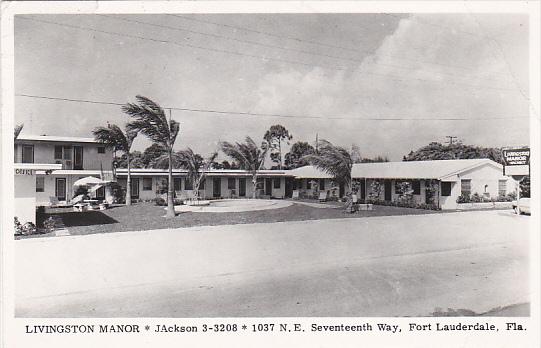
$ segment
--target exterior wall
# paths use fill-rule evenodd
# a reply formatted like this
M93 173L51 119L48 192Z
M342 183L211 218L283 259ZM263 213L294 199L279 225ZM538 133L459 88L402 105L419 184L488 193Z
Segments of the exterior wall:
M207 176L205 179L204 189L200 189L199 193L199 197L205 199L209 199L213 198L213 178L221 178L221 198L239 198L239 181L240 177L233 177L235 180L235 193L233 196L228 186L228 179L232 176ZM157 191L160 184L161 180L166 180L167 176L162 175L150 176L139 176L136 174L132 174L132 180L137 177L139 180L139 200L152 200L158 196ZM181 190L176 190L176 197L182 199L186 199L194 197L193 190L186 190L186 178L181 176ZM272 177L273 182L275 178L280 179L280 188L276 189L272 186L272 198L283 198L285 195L285 179L284 177ZM246 193L245 198L252 198L253 187L251 179L251 176L246 176ZM143 190L143 178L150 178L152 179L152 190ZM118 182L125 190L126 186L126 177L118 178ZM173 178L178 178L179 176L174 175ZM53 196L54 194L54 181L53 183ZM262 176L259 178L267 178L269 177Z
M83 150L83 169L88 170L100 170L102 167L104 171L112 171L112 149L106 148L104 154L98 154L98 147L103 145L90 143L73 143L51 142L29 141L19 141L15 149L15 163L19 163L22 162L22 153L23 145L34 145L34 163L55 163L54 152L55 146L59 145L62 146L82 146ZM73 162L73 150L72 152L72 164Z
M74 182L89 175L76 175L68 174L70 175L56 174L53 172L51 175L38 174L38 176L44 177L44 192L35 192L36 185L35 178L33 183L35 198L36 196L36 206L48 206L50 202L50 197L55 197L56 193L55 189L56 187L56 178L66 178L66 201L70 201L75 195L75 189Z
M440 204L443 209L456 209L458 205L456 201L461 194L461 180L471 180L471 194L477 193L488 198L497 198L499 194L499 180L506 180L506 194L516 191L516 182L511 178L503 175L501 170L488 164L483 166L479 167L463 172L456 176L456 181L452 183L451 196L446 197L442 197L440 192Z
M14 204L14 211L15 215L22 224L29 222L36 223L36 200L35 196L36 182L36 175L15 175L14 180L14 191L15 195Z
M441 183L440 181L439 196L439 203L442 210L452 209L456 209L457 205L456 199L459 197L461 193L460 182L451 182L451 195L449 196L442 196L441 193L442 192L441 187Z

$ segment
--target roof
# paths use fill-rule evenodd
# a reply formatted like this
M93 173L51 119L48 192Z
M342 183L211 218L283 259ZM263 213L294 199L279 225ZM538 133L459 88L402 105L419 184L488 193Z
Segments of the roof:
M47 135L24 135L22 134L17 137L16 141L34 141L57 142L81 143L98 143L94 138L80 137L53 136Z
M489 164L501 168L501 165L489 159L461 159L459 160L442 160L420 161L387 162L375 163L367 163L355 164L352 171L352 178L370 178L393 179L413 179L417 178L426 179L443 179L451 176L479 166Z
M491 165L501 170L501 165L489 159L462 159L460 160L442 160L420 161L385 162L371 163L359 163L353 165L352 174L352 178L402 179L448 179L457 174L483 165ZM290 174L300 179L305 178L332 178L332 176L319 170L313 166L306 166L291 170Z
M36 163L14 163L14 168L16 169L29 170L40 170L44 171L49 170L54 170L61 169L62 165L60 164L56 164Z
M289 169L289 174L293 176L298 179L311 178L319 179L330 178L328 179L333 178L333 176L322 171L313 166L305 166L290 170Z

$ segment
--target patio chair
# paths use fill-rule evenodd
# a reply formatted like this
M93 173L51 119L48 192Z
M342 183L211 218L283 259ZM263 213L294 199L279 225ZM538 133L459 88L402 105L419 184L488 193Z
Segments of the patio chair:
M325 191L321 191L319 194L319 202L325 202L327 199L327 192Z

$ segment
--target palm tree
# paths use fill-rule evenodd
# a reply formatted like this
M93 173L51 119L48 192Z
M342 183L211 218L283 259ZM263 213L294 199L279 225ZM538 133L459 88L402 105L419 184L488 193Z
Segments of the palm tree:
M304 159L317 168L333 176L333 179L340 184L344 184L349 195L351 189L351 182L353 161L349 152L345 148L334 145L328 141L324 140L320 140L318 143L318 153L305 156Z
M181 167L188 171L187 176L187 180L190 180L193 184L193 194L195 199L198 199L199 193L199 188L207 172L210 168L217 156L217 152L212 153L207 159L202 161L200 156L193 152L192 148L187 148L187 149L176 152L176 159Z
M237 143L221 142L220 147L225 154L239 164L240 168L251 172L252 176L253 192L253 198L256 198L257 178L258 172L263 166L267 152L269 148L265 142L260 149L251 137L247 136L244 143Z
M119 126L112 124L108 124L107 127L96 127L93 131L95 140L106 145L107 146L113 148L114 151L121 151L126 155L127 169L127 184L125 200L127 206L131 205L131 173L130 162L131 164L130 152L131 146L138 132L131 130L128 125L126 132L123 132Z
M137 103L128 103L122 106L122 110L135 119L127 125L130 130L140 132L149 138L153 142L163 147L166 151L169 163L168 168L168 181L167 212L166 217L170 218L175 216L173 198L174 194L174 190L172 174L173 160L173 147L179 132L180 126L178 122L170 119L168 121L163 108L149 98L142 96L136 95Z

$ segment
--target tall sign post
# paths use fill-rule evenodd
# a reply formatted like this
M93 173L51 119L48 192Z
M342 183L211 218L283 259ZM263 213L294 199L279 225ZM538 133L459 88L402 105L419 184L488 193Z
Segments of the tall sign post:
M520 215L520 183L522 179L526 176L530 175L530 151L529 147L522 147L520 148L507 148L502 150L503 159L504 161L503 174L512 177L516 181L517 203L516 212Z

